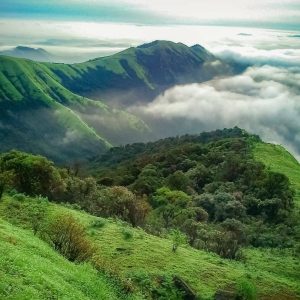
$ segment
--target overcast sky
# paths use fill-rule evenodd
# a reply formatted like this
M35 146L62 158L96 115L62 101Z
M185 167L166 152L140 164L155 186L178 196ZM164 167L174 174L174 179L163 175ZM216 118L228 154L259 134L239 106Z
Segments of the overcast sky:
M300 22L300 0L189 0L82 0L1 0L0 5L0 14L2 18L47 19L60 20L133 23L142 25L149 24L157 25L166 24L197 24L206 25L210 24L221 25L228 25L290 29L295 29L299 28Z
M74 62L111 54L132 46L158 39L164 39L189 44L199 43L213 51L218 42L222 43L224 38L228 39L232 38L236 44L236 36L240 33L249 34L238 37L245 42L251 40L250 33L256 41L264 40L264 46L270 38L261 30L284 30L287 34L299 35L300 27L300 0L150 0L0 0L0 51L19 45L41 47L57 55L61 55L65 59L72 58L67 62Z

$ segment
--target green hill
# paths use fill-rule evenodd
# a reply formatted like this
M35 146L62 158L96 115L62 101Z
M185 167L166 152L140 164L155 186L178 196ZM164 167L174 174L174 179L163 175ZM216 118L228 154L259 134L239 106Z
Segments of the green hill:
M175 43L167 41L154 41L154 42L125 50L117 54L96 59L83 63L69 65L65 64L46 64L58 77L61 83L69 89L76 93L90 97L94 99L103 99L109 103L115 102L120 105L126 105L144 101L149 101L168 88L177 84L183 84L206 81L217 75L231 73L230 67L224 63L220 61L205 49L199 45L189 47L181 43Z
M59 162L83 160L104 152L112 145L126 144L149 138L150 130L148 126L138 118L127 112L105 104L100 100L104 99L106 103L124 105L152 99L167 88L176 84L205 81L217 75L231 72L229 67L220 61L216 64L216 58L199 45L189 47L183 44L164 41L157 41L134 48L130 48L114 55L72 65L34 62L29 60L0 55L0 137L7 142L1 144L0 150L4 151L14 148L29 152L42 154Z
M1 144L0 150L5 151L13 148L44 155L61 163L79 160L85 160L105 151L112 145L118 145L142 141L151 138L151 129L139 118L125 111L114 107L121 107L143 101L149 101L169 87L179 84L209 80L217 75L231 73L230 67L217 59L200 45L189 47L183 44L164 41L157 41L134 48L130 48L114 55L100 58L83 63L75 64L42 63L24 59L0 55L0 137L7 142Z
M44 64L22 59L0 56L0 115L1 119L0 138L6 142L1 144L0 150L5 151L14 148L35 153L39 153L61 162L86 159L109 148L113 144L117 144L137 139L150 129L136 117L126 112L111 108L99 101L94 101L74 94L60 84L54 74Z
M286 175L289 179L292 185L295 190L296 194L297 205L300 205L300 164L283 146L265 143L259 143L261 144L256 144L254 150L254 154L257 159L261 161L272 170L279 172Z
M59 168L45 158L15 151L0 155L0 248L2 255L0 261L0 273L3 278L0 285L0 298L16 299L45 297L45 289L49 299L70 297L70 286L74 287L74 297L109 299L262 299L288 300L300 299L299 280L299 209L293 206L294 200L293 189L297 188L299 166L289 153L281 147L263 143L260 139L238 128L233 128L199 134L165 139L146 144L140 143L113 148L100 158L96 158L90 166L90 176L83 177L79 169ZM39 256L30 264L32 256ZM262 160L273 166L263 164Z
M245 249L245 262L240 262L222 259L216 255L184 246L180 247L176 253L172 253L172 241L150 235L139 229L133 229L124 223L94 217L87 214L57 205L48 205L48 210L53 214L70 213L84 225L90 237L98 248L96 255L100 261L101 269L110 274L115 281L110 281L89 265L71 263L58 254L28 228L28 223L25 222L27 213L26 203L33 205L39 201L31 198L23 199L21 205L16 206L16 200L6 197L0 205L0 241L1 257L0 261L1 271L0 297L6 299L50 299L54 298L65 299L125 299L125 295L119 294L122 286L119 282L130 282L132 292L128 293L127 297L137 299L144 299L148 297L150 291L159 285L159 280L176 276L182 280L198 295L199 299L215 299L214 294L237 290L241 284L246 290L247 284L255 286L257 290L257 299L299 299L299 292L298 280L299 276L297 260L287 252L276 250L263 250ZM174 299L170 295L157 299ZM9 207L11 212L5 211L5 207Z

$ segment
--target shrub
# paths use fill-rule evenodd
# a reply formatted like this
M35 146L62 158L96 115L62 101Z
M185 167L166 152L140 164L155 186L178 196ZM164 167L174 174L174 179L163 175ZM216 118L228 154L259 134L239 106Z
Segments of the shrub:
M244 279L239 280L237 284L237 292L239 299L246 300L253 300L257 299L257 291L255 286L249 280L242 278Z
M187 238L185 234L184 234L180 231L176 229L172 230L171 230L169 235L173 243L172 250L174 253L178 249L179 245L184 244L186 244L187 240Z
M134 226L144 225L143 224L147 215L150 210L150 207L145 198L136 197L131 191L124 187L117 186L109 188L103 189L99 195L98 203L94 203L93 213L99 216L106 217L116 217L130 223Z
M129 228L124 227L123 229L122 227L122 233L123 237L125 240L129 240L129 239L133 238L133 233L131 229Z
M95 228L99 229L104 227L106 223L107 222L103 219L95 219L97 220L93 220L90 225L91 228Z
M86 234L85 229L72 215L68 214L60 214L62 215L57 215L50 220L45 228L44 237L53 247L57 251L64 256L69 260L73 262L75 261L80 262L90 259L94 252L94 247L91 241L87 238Z
M32 196L41 195L46 196L52 199L64 189L64 185L58 169L54 167L54 163L41 156L37 156L17 151L11 151L0 156L0 168L2 176L0 176L0 193L3 192L3 186L8 183L19 192ZM1 179L4 175L5 180Z

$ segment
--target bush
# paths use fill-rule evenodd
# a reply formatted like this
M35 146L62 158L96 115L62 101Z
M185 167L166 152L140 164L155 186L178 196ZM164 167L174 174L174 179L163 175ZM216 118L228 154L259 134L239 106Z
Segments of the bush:
M95 219L97 220L93 220L90 225L90 228L94 228L99 229L104 227L106 223L107 222L103 219Z
M4 192L5 185L9 185L14 188L19 192L31 196L43 195L49 197L49 199L54 199L55 195L59 195L64 189L64 185L59 171L52 162L43 157L29 154L17 151L12 151L0 155L0 194Z
M249 280L245 279L242 279L238 281L237 286L237 292L239 299L246 300L253 300L257 299L257 291L255 286Z
M139 226L144 224L145 219L147 215L150 210L150 206L144 198L137 197L130 191L127 188L119 186L103 189L99 194L99 199L94 205L92 213L102 217L116 217L130 223L134 226Z
M133 233L131 229L129 228L122 228L122 233L123 237L125 240L129 240L129 239L133 238Z
M173 243L172 250L174 253L178 249L179 245L186 244L187 242L187 238L185 234L184 234L180 231L176 229L172 229L174 230L171 230L169 235Z
M95 249L91 241L87 238L86 234L85 229L72 215L68 214L60 214L62 215L57 215L49 221L45 229L44 237L53 247L57 251L64 256L69 260L73 262L75 261L80 262L85 261L91 258L93 254Z

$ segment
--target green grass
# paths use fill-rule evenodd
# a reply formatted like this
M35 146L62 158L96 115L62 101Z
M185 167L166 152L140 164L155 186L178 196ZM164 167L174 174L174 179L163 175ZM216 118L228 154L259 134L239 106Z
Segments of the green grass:
M63 299L67 300L76 299L119 299L118 294L112 283L88 264L77 265L66 260L56 252L47 244L35 236L30 231L22 229L12 225L0 218L0 299L24 300L45 299Z
M188 246L180 246L176 253L172 252L172 242L168 239L156 237L146 233L141 229L135 229L120 221L98 218L83 212L52 203L46 205L50 213L60 213L67 212L73 215L85 226L90 237L97 246L97 257L104 261L103 270L118 276L122 281L132 282L133 278L145 274L154 280L160 276L179 276L203 299L212 299L216 291L222 289L229 290L237 288L241 281L255 287L258 293L259 299L299 299L300 295L299 282L300 274L299 262L288 250L244 249L245 261L224 260L214 254L194 249ZM60 299L116 299L117 292L106 278L99 274L89 265L76 265L67 261L55 252L45 243L35 236L29 229L25 230L17 226L24 226L28 228L26 224L26 212L28 206L22 204L19 212L4 209L12 200L7 196L0 202L0 273L1 277L0 290L0 296L10 299L52 299L56 297ZM38 200L30 198L21 200L33 202ZM134 299L142 299L140 295ZM118 299L124 299L123 295Z
M172 242L167 239L161 238L147 234L141 229L131 229L132 237L128 239L124 238L124 223L106 219L104 226L99 229L90 227L94 220L100 219L77 211L71 211L80 221L86 225L92 238L99 247L99 255L119 270L124 278L130 278L137 274L145 272L154 275L162 275L166 274L179 276L184 280L204 299L212 299L216 291L220 289L232 289L242 277L254 283L258 290L258 294L265 299L273 299L272 296L279 295L283 297L290 295L293 299L297 299L296 292L300 296L299 281L299 263L289 252L283 253L273 250L244 249L245 262L221 259L218 255L194 249L188 246L179 248L176 253L172 253ZM53 206L54 210L61 211L61 207Z
M272 170L286 175L289 179L292 185L296 192L296 203L300 206L300 165L298 161L283 147L279 145L270 144L266 143L257 143L254 147L254 155L256 159L264 163L268 167Z

